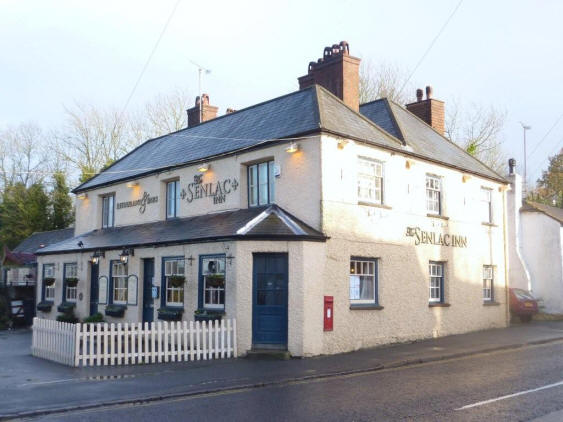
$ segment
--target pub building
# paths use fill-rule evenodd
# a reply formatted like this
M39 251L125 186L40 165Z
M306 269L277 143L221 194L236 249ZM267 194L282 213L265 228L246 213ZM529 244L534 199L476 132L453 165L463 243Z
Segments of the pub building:
M505 239L506 180L444 137L444 103L432 97L432 88L416 91L416 101L403 106L385 98L359 105L359 59L351 56L346 41L324 49L323 58L309 64L307 74L299 78L299 91L220 116L205 94L188 111L188 128L143 143L102 172L76 188L76 220L74 237L37 251L41 280L37 298L41 317L55 319L60 312L70 309L81 319L100 311L109 323L236 318L239 355L262 349L286 350L295 357L344 352L377 345L506 326L508 321Z

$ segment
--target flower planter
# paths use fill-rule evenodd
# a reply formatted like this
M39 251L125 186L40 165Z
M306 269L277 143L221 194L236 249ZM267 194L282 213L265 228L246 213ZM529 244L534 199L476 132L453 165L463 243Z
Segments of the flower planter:
M182 287L184 285L185 281L185 277L183 276L169 276L168 279L168 283L169 281L170 285L176 288Z
M198 310L194 313L194 317L195 321L206 322L214 321L217 320L221 320L224 314L224 312L220 311Z
M127 306L123 305L111 304L106 306L105 311L105 315L114 317L118 318L122 318L124 315Z
M55 278L51 277L47 277L43 279L44 284L47 286L52 286L55 282Z
M78 283L78 278L74 278L74 277L72 278L66 278L65 281L67 286L70 287L76 287Z
M52 308L53 304L52 302L42 301L37 304L37 310L43 312L50 312Z
M165 307L158 309L158 319L168 321L178 321L182 319L183 312L183 308Z
M68 313L72 312L75 307L75 304L73 303L67 302L63 302L57 307L57 311L63 313Z

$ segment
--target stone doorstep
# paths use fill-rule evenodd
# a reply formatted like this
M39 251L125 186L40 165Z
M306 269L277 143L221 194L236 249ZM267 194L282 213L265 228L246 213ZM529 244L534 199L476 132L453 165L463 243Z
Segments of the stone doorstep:
M257 349L249 351L246 355L245 358L253 360L287 360L291 359L291 355L288 351L284 350L266 349Z

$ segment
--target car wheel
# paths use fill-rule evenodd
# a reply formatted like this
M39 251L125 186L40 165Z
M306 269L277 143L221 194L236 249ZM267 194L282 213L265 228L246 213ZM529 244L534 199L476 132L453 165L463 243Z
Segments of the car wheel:
M532 315L521 315L520 317L520 321L523 323L529 323L532 319Z

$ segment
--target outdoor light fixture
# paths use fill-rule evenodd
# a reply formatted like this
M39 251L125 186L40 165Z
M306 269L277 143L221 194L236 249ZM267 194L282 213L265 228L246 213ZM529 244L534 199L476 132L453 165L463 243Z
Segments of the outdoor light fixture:
M78 199L83 200L87 198L88 197L87 193L80 193L77 197Z
M297 143L291 142L288 147L287 146L285 150L287 153L291 153L291 154L296 152L299 151L299 146Z
M101 257L105 257L105 253L103 251L97 250L99 251L95 251L91 258L91 261L93 265L95 265L99 264L99 261Z
M129 256L134 256L134 250L132 249L124 249L120 255L119 256L121 263L126 264L128 263L128 260Z
M347 145L349 141L344 139L340 139L337 144L337 148L341 150Z
M210 166L208 163L203 163L205 164L201 164L198 168L198 171L203 173L209 170Z
M135 181L134 182L130 182L125 185L129 188L133 188L138 186L139 184L139 182Z

